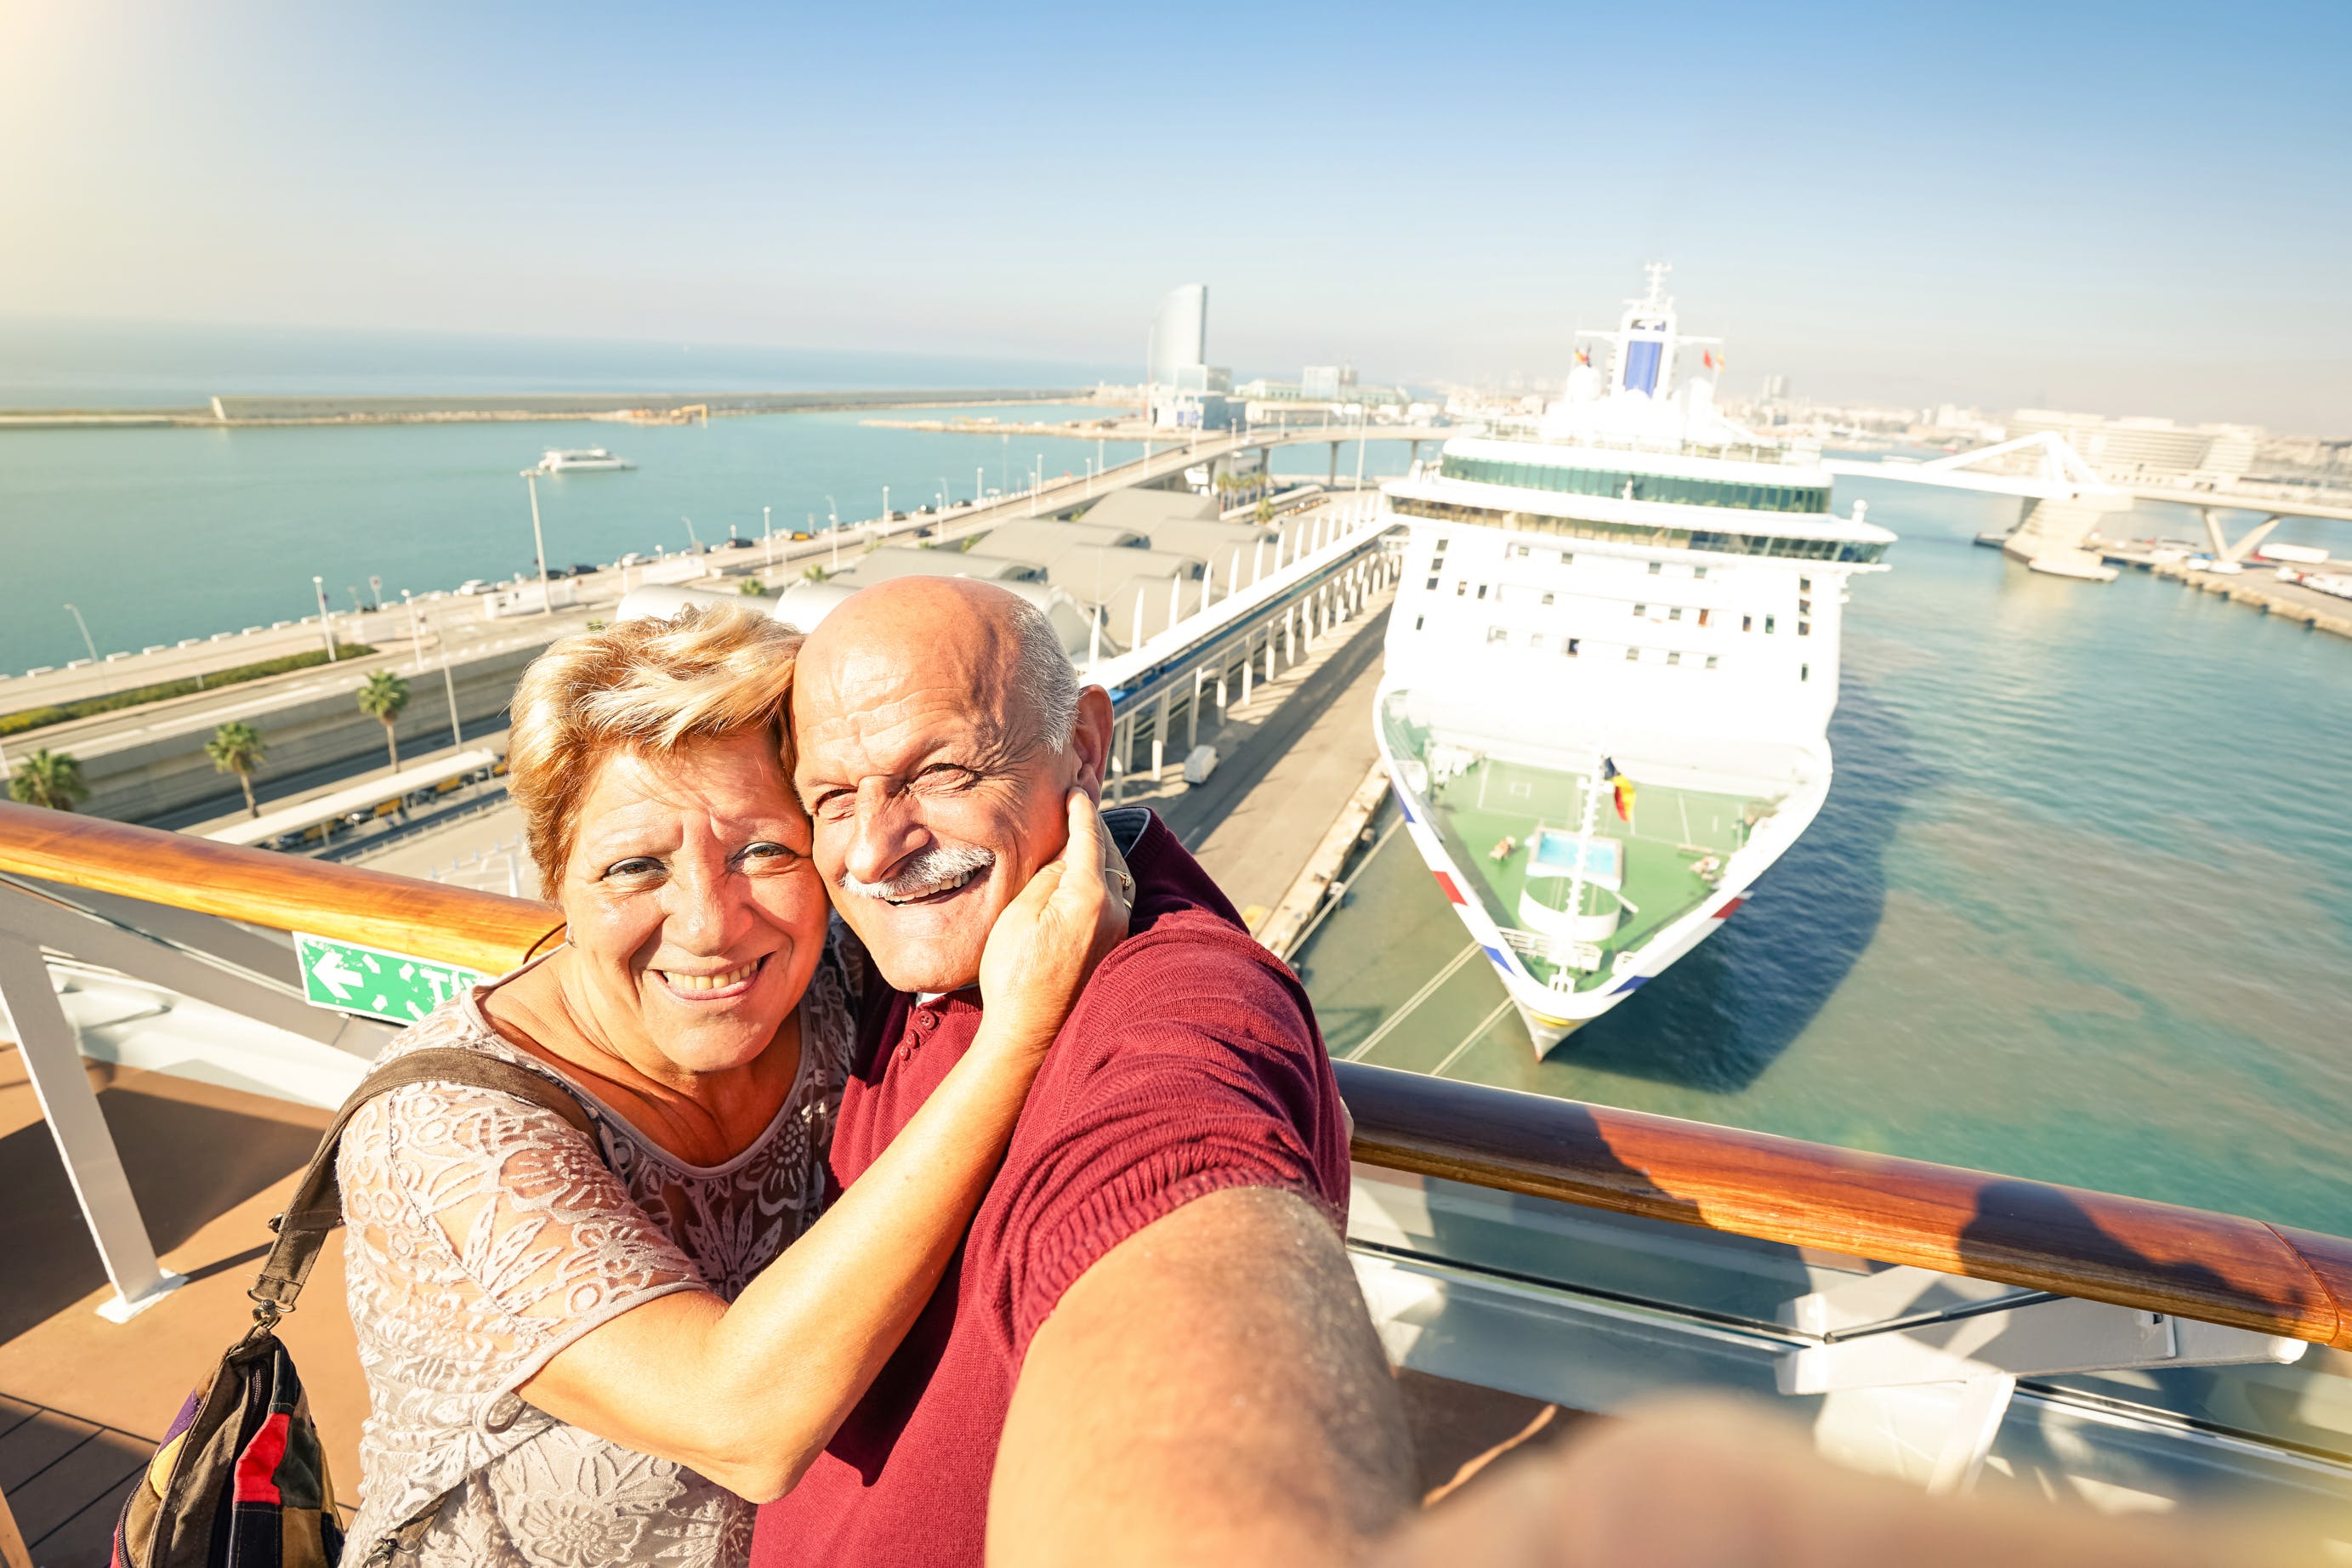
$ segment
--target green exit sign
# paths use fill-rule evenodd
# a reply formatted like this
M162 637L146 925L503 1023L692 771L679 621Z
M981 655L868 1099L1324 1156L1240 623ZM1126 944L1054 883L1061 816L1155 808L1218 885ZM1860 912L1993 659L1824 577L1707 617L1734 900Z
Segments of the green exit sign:
M490 978L472 970L395 952L297 932L294 939L306 999L314 1005L404 1023L421 1019L455 993Z

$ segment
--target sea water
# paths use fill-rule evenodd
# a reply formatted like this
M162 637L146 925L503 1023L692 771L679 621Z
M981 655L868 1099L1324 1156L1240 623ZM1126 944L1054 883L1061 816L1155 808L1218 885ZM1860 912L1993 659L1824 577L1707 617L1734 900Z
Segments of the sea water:
M2352 644L2140 573L2104 585L2035 575L1969 537L2013 520L2015 504L1840 478L1838 507L1867 498L1870 517L1900 533L1886 573L1852 581L1832 786L1817 820L1716 936L1539 1063L1486 962L1474 955L1385 1034L1377 1034L1468 942L1411 844L1396 835L1351 876L1349 901L1297 957L1335 1056L1372 1041L1366 1061L2352 1234Z
M202 427L0 429L0 675L85 657L79 630L65 605L79 606L100 656L315 614L317 574L334 610L457 585L469 577L495 581L535 571L530 496L520 474L548 447L605 447L638 465L633 471L569 471L535 481L550 567L555 570L777 531L822 531L836 515L845 525L893 510L972 498L976 489L1018 492L1041 470L1049 480L1139 457L1142 443L1013 435L984 436L881 427L871 421L967 417L1012 424L1118 416L1112 406L1013 405L730 416L690 426L640 426L605 421ZM1328 473L1328 447L1279 453L1279 469ZM1403 461L1402 444L1370 442L1372 468ZM1353 477L1357 446L1341 445L1341 473Z
M1539 1065L1483 960L1462 963L1402 1019L1392 1018L1467 942L1409 844L1390 837L1297 959L1336 1055L1379 1036L1366 1060L2352 1233L2345 1145L2352 1092L2352 644L2136 573L2105 586L2036 576L1969 539L2013 518L2013 504L1842 478L1837 492L1901 534L1888 571L1853 583L1833 785L1820 817L1719 934ZM309 614L316 572L341 607L378 575L387 596L516 573L532 559L528 500L518 472L548 446L609 446L641 465L635 472L565 475L538 484L551 563L593 562L700 541L796 529L898 509L1135 457L1138 444L881 429L865 411L725 418L689 427L596 423L0 432L0 670L62 662L82 651L64 602L80 605L104 653ZM1280 450L1277 469L1322 479L1336 466L1328 447ZM965 409L1007 421L1091 416L1100 408ZM1366 472L1397 472L1406 449L1372 442ZM1358 466L1352 443L1335 455L1342 479ZM2150 527L2186 534L2193 519L2151 520Z

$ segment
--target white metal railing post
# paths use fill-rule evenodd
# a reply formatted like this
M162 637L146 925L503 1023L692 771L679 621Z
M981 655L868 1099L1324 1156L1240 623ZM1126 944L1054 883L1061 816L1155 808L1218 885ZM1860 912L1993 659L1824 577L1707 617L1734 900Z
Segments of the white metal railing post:
M161 1266L82 1061L77 1035L58 997L38 946L22 938L0 934L0 1006L5 1006L32 1086L116 1296L98 1310L110 1321L123 1322L187 1281Z

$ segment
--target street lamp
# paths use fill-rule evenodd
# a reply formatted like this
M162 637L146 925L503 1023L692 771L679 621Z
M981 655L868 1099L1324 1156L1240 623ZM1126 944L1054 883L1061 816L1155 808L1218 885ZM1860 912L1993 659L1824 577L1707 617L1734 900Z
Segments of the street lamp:
M339 661L333 631L326 597L324 594L322 576L314 574L313 584L330 664Z
M889 502L889 487L886 484L881 487L882 496L882 506L881 520L885 535L888 534L891 517Z
M90 661L96 665L97 659L94 644L81 613L76 605L69 603L63 605L73 616L84 639Z
M378 611L383 609L382 594L382 578L378 575L371 574L368 580L371 586L371 595L373 608Z
M413 671L421 674L423 667L421 634L421 622L410 590L403 589L402 595L411 619L413 652Z
M698 554L703 552L690 519L682 514L681 521L686 526L694 552Z
M774 565L772 508L763 504L763 541L765 548L766 568L772 571Z
M528 470L524 473L529 491L540 582L542 592L542 614L551 616L552 605L539 506L536 498L535 473Z

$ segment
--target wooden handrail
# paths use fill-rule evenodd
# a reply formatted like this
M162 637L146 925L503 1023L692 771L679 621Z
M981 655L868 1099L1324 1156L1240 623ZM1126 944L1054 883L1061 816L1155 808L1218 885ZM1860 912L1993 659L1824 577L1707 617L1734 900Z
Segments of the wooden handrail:
M208 839L18 805L0 803L0 870L288 931L301 931L501 974L552 942L563 925L559 912L543 904L303 858L215 843Z
M1335 1066L1356 1127L1354 1157L1367 1164L1773 1241L1974 1277L2352 1349L2352 1241L2270 1226L2257 1220L1341 1061ZM560 916L543 904L36 808L0 804L0 870L268 926L367 943L496 973L509 970L560 935Z
M1969 1276L2352 1349L2352 1242L2242 1217L1639 1112L1342 1062L1336 1065L1344 1100L1356 1121L1355 1158L1368 1164L1769 1240Z

